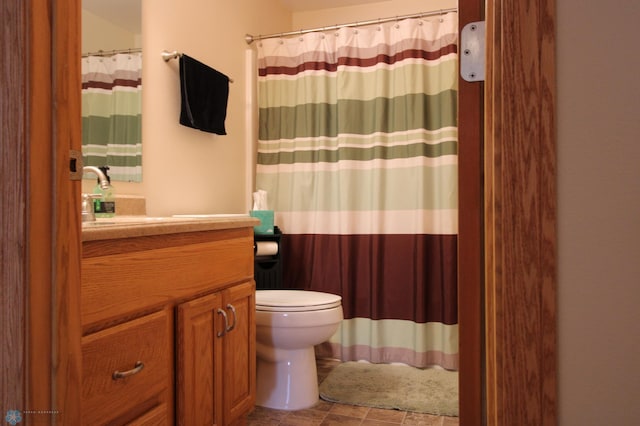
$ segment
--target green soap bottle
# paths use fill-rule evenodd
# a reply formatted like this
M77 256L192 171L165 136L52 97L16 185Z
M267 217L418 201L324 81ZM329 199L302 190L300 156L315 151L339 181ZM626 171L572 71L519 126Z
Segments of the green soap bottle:
M108 175L109 166L101 166L99 168L107 178L110 186L106 189L102 189L100 185L99 178L93 192L93 193L100 196L95 196L93 198L95 218L107 218L114 217L116 212L115 201L115 190L111 183L110 177Z

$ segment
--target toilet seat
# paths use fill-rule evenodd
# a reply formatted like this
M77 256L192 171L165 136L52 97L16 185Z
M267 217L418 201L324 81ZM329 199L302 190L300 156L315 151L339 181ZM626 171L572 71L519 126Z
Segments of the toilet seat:
M341 305L341 296L328 293L302 290L256 290L256 310L262 311L283 312L289 312L312 311L329 309L337 307Z

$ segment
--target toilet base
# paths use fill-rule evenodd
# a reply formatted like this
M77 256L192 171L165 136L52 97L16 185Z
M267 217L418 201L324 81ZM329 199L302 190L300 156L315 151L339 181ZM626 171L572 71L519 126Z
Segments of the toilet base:
M283 361L272 361L263 359L258 355L257 362L256 405L268 408L283 410L298 410L308 408L316 404L319 398L316 364L314 346L304 349L290 350Z

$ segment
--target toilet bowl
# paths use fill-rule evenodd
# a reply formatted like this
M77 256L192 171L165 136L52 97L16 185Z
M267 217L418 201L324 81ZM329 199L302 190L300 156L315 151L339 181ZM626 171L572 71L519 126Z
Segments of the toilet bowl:
M321 292L298 290L256 290L256 343L257 362L256 405L280 410L297 410L310 407L317 403L319 397L314 346L328 340L336 331L343 318L343 313L340 296Z

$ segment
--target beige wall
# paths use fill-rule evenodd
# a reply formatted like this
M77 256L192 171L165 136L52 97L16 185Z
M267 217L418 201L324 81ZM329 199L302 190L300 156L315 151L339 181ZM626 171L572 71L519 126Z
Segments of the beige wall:
M283 30L291 25L290 14L277 0L237 0L232 2L221 0L143 0L144 89L143 94L143 163L144 193L147 199L148 215L161 215L199 213L246 213L250 195L247 191L246 152L246 102L245 53L247 46L244 37L246 33L266 33ZM162 50L175 50L188 54L227 75L235 81L230 86L226 123L227 135L221 136L195 130L179 124L180 102L178 60L165 62L159 57Z
M330 8L321 10L294 12L292 30L308 28L314 28L339 24L370 20L389 17L432 11L457 7L458 0L396 0L392 1L383 1L369 4L349 6L338 8Z
M566 0L557 2L558 144L559 344L559 383L560 425L640 425L640 256L640 57L637 53L637 19L640 15L640 2L619 0L603 3L598 0Z
M101 50L109 51L107 50L123 49L141 47L141 42L140 35L128 31L86 10L82 10L82 15L81 19L82 25L82 43L81 50L83 53L94 52Z

